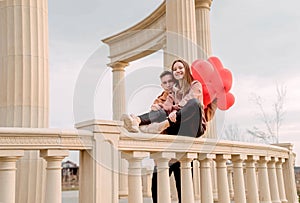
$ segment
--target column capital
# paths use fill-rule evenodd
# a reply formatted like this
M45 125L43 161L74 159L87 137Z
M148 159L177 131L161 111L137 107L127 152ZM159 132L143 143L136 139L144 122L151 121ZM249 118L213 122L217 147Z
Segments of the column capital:
M179 161L187 160L188 161L192 161L192 160L197 158L197 153L193 153L187 152L189 153L176 153L176 156Z
M53 157L62 158L62 159L67 156L69 155L69 151L67 150L60 150L52 149L54 150L50 149L52 150L41 150L40 152L40 156L44 158L48 158Z
M241 162L247 159L247 156L244 154L239 154L237 155L232 155L232 162Z
M195 0L195 6L196 10L198 8L204 8L210 10L211 4L212 4L212 0Z
M128 62L120 61L116 61L118 62L114 62L107 65L113 69L112 71L125 71L125 67L129 65L129 64Z
M125 160L138 159L142 159L150 156L150 153L148 152L144 152L135 151L131 152L122 152L121 154L122 158L127 159Z
M167 159L169 160L173 158L176 158L176 153L174 152L155 152L157 153L153 153L149 156L152 158L156 160L163 159Z
M198 160L202 161L200 160L210 159L211 160L216 158L216 155L214 154L202 154L201 152L198 156Z

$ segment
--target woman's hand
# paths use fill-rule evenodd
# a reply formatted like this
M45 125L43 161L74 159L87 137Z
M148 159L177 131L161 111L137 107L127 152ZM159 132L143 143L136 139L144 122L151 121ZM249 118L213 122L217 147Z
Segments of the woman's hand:
M153 111L157 111L162 108L160 106L159 104L152 104L151 109Z
M176 111L172 111L169 115L170 116L168 116L171 122L176 122L176 112L178 111L174 110Z

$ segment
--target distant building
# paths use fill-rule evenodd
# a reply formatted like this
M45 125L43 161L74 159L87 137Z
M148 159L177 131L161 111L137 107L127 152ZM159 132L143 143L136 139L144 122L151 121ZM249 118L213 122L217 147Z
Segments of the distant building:
M79 186L79 166L75 163L71 161L67 160L69 161L63 162L62 163L62 189L65 190L77 190Z
M296 183L297 193L300 194L300 167L298 166L299 167L294 167L295 175L295 179Z

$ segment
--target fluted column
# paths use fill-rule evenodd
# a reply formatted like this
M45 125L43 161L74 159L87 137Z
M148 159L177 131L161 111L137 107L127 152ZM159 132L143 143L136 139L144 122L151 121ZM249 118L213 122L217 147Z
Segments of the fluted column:
M285 161L285 159L283 158L279 158L277 162L276 163L276 170L278 186L280 199L282 203L286 203L288 202L286 196L284 185L284 182L282 169L282 165Z
M116 62L112 64L109 65L112 67L113 77L113 120L119 120L122 114L126 112L126 107L125 88L125 67L129 65L127 62Z
M129 153L122 153L123 158L127 159L129 163L128 174L128 203L134 203L143 202L142 184L141 173L141 163L142 159L149 156L151 154L147 152L131 152Z
M193 186L192 173L191 168L192 170L191 164L192 160L197 158L197 154L195 153L186 153L184 154L178 153L177 156L180 161L181 169L181 202L184 203L194 203L194 193Z
M0 26L1 26L0 45L0 127L48 127L49 85L48 60L48 0L34 0L28 1L18 0L10 1L6 0L1 2L1 11Z
M272 203L281 203L280 197L279 196L279 192L277 180L276 168L275 165L278 160L278 158L272 157L270 161L269 161L267 165L268 167L268 174L270 189L270 191Z
M199 157L200 163L200 168L201 186L201 202L204 203L212 203L214 202L213 197L212 178L211 177L211 163L213 162L212 159L215 158L215 155L203 154L202 153Z
M48 58L48 0L29 0L31 1L18 0L10 1L6 0L0 2L0 53L0 127L25 127L44 128L48 127L49 97L49 81ZM39 203L43 201L44 186L43 188L44 181L45 165L43 160L39 156L39 152L35 151L26 151L24 157L17 162L17 168L22 168L22 171L17 169L17 192L16 201L20 203Z
M0 150L0 202L3 203L15 203L16 185L16 163L17 159L18 159L24 155L24 151L22 150Z
M210 56L212 55L211 41L210 22L210 9L212 2L212 0L195 0L195 7L196 11L195 12L196 16L196 20L197 40L198 47L197 52L198 50L198 55L197 55L199 59L206 59Z
M206 59L212 55L211 39L210 24L210 10L212 2L212 0L195 0L195 8L196 24L197 46L197 58L200 59ZM211 138L217 138L216 125L216 120L214 117L212 120L208 122L207 128L207 132L205 134L206 137Z
M112 67L113 77L113 120L119 120L122 114L127 112L126 111L126 106L125 85L125 67L129 65L128 63L124 62L114 62L116 63L108 64ZM121 159L119 165L120 170L119 181L119 193L120 197L126 197L128 194L128 179L127 175L128 171L128 163L125 159Z
M195 9L195 0L166 0L166 47L164 57L164 61L165 66L170 67L174 59L181 58L185 59L188 63L192 63L197 57L197 47L196 32Z
M248 155L246 162L245 160L246 166L246 178L247 198L247 202L250 203L258 203L259 201L258 188L256 170L256 161L260 158L257 156Z
M259 198L260 202L267 203L272 203L271 199L269 181L267 167L267 163L270 159L269 157L261 156L260 157L258 161L258 176L259 194Z
M243 167L243 162L246 158L246 156L242 155L234 155L232 156L233 170L234 188L234 201L237 202L242 203L246 203L245 184L244 180Z
M151 156L156 162L157 164L157 197L158 203L171 203L170 183L169 172L169 162L171 158L176 158L175 153L169 152L159 152L161 153L156 153Z
M226 163L227 161L230 157L230 155L228 155L218 154L216 157L216 166L217 172L218 190L218 203L230 203L230 199L228 182L227 173L227 168Z
M60 203L62 202L62 198L61 177L61 163L64 158L69 154L68 150L42 150L40 154L47 162L47 166L46 171L47 169L46 176L46 188L45 203Z

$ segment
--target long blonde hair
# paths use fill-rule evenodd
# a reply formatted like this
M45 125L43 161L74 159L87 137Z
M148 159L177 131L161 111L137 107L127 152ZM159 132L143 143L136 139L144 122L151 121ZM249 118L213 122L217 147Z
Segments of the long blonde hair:
M183 95L187 94L190 88L191 84L194 79L191 73L190 67L188 63L181 59L178 59L173 62L171 67L172 73L174 72L173 68L174 68L175 63L179 62L183 64L185 70L185 74L182 81L179 83L180 87L179 86L180 90L180 93L181 91Z

